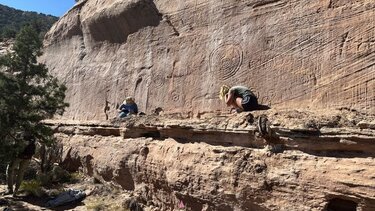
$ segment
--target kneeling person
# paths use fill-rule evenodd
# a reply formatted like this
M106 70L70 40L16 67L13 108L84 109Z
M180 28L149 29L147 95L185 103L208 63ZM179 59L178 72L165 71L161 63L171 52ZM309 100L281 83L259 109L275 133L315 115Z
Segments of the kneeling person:
M257 109L259 105L258 106L258 101L256 96L252 93L250 89L244 86L234 86L230 88L228 86L224 85L223 85L220 90L220 96L219 94L220 99L224 99L227 106L231 106L232 108L236 109L237 112L248 111L252 111Z

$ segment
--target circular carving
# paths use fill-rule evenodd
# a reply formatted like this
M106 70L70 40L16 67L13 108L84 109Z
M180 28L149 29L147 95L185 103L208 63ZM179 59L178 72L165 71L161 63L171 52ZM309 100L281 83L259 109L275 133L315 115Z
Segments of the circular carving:
M170 96L171 100L175 102L179 102L180 100L180 93L179 92L175 90L176 91L172 91Z
M156 75L154 78L154 83L157 88L159 88L163 86L165 82L164 76L163 78L161 75Z
M223 80L229 79L230 78L236 74L240 67L242 63L243 58L243 54L242 50L239 45L231 44L223 44L214 50L210 55L210 70L215 72L218 77Z

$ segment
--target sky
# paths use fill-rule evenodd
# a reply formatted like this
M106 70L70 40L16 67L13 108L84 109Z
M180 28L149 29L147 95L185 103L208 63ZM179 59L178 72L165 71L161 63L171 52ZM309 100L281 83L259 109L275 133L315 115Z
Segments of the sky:
M66 13L75 3L75 0L0 0L0 4L17 9L25 11L31 11L55 16L60 17Z

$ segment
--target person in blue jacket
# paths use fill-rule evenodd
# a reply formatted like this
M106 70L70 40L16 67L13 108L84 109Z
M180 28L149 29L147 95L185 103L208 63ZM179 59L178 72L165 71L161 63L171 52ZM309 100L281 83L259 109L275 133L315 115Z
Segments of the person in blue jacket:
M130 115L139 113L138 112L138 108L133 97L127 97L124 101L122 105L120 106L119 111L119 118L123 118Z

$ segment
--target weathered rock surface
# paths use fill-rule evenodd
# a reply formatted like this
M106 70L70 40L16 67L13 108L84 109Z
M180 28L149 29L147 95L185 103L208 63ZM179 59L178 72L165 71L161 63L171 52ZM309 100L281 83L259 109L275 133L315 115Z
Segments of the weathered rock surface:
M100 180L136 193L140 201L161 210L172 210L183 206L188 210L355 210L369 211L375 209L374 116L363 114L375 114L375 78L373 30L375 26L375 2L370 0L355 1L341 0L312 1L270 0L231 1L191 0L173 2L164 0L113 0L105 1L81 0L55 24L45 38L44 56L40 59L68 86L67 100L71 105L63 117L70 121L45 121L55 127L56 137L64 144L63 163L70 171L79 169ZM274 110L229 116L223 112L224 106L217 96L221 84L241 84L253 87L261 102L275 108L341 108L341 110L315 112ZM114 117L118 106L129 94L135 97L141 111L148 113L161 107L165 115L179 113L181 117L151 115L129 118L122 122L85 122L81 120L102 120ZM268 115L267 133L260 135L256 123L260 114Z
M68 85L67 101L71 104L65 115L67 119L93 120L108 119L115 115L116 108L128 94L134 96L141 110L148 112L160 106L167 112L191 112L195 113L222 109L223 103L219 101L217 94L219 87L223 84L241 84L253 87L261 102L276 108L334 108L347 107L375 114L375 77L374 54L375 2L371 0L352 1L346 0L301 1L283 0L218 1L214 0L189 0L172 2L164 0L117 0L105 1L81 0L54 25L45 38L45 53L43 58L50 70Z
M271 139L260 137L256 125L259 113L244 113L230 116L209 114L202 115L199 119L173 118L169 116L152 116L134 117L115 123L47 121L46 124L54 125L57 139L64 143L63 164L71 170L79 169L104 182L135 192L139 201L162 210L171 210L176 209L183 204L187 210L319 210L356 210L369 211L375 209L375 150L374 146L375 132L372 128L356 125L360 122L367 122L374 117L347 111L335 111L327 112L279 111L271 110L267 113L271 129L280 142L264 147ZM299 125L304 119L310 120L309 124ZM311 133L312 127L320 133ZM360 147L344 147L348 145ZM337 119L338 113L341 118Z

